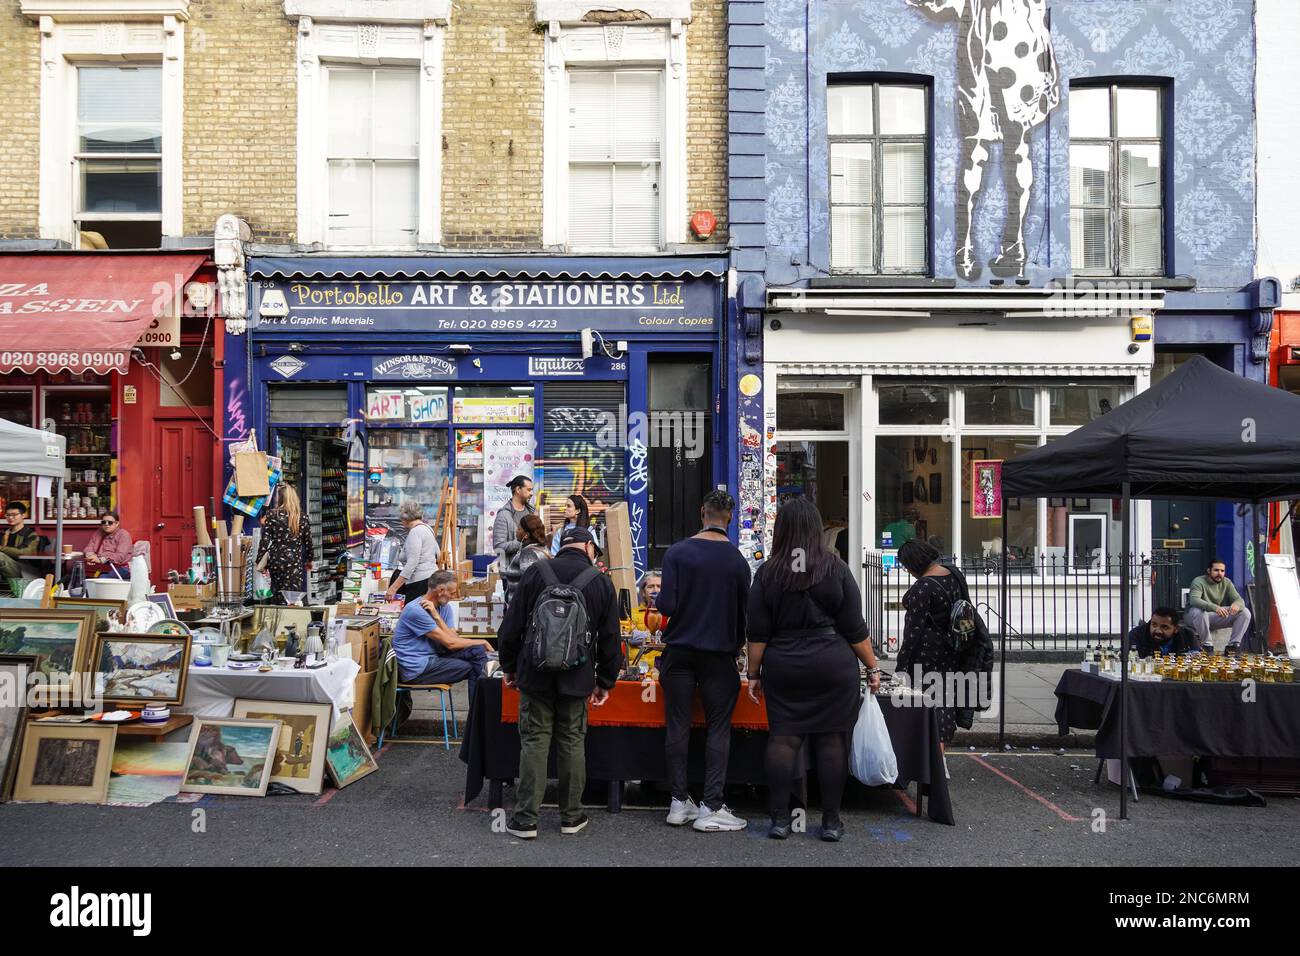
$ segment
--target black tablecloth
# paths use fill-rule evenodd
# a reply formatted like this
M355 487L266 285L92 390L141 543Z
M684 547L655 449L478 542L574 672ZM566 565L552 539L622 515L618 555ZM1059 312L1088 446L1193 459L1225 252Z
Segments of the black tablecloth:
M1300 754L1300 684L1254 683L1254 701L1243 701L1244 685L1230 682L1197 683L1176 681L1130 681L1129 686L1127 724L1130 756L1181 755L1266 758L1294 758ZM1058 699L1056 717L1060 734L1068 734L1071 728L1096 730L1096 754L1102 758L1120 757L1119 706L1120 681L1076 670L1064 671L1055 692Z
M936 711L927 707L893 707L889 698L881 698L882 710L891 736L899 768L899 783L918 782L918 797L929 795L928 814L933 821L951 825L955 823L945 776ZM481 793L484 781L512 780L518 776L520 745L516 723L502 723L502 682L492 679L480 681L465 727L460 758L467 766L464 799L468 804ZM667 778L663 728L589 725L585 747L588 779L600 781L663 780ZM764 761L767 731L733 728L727 782L765 786ZM704 728L694 728L692 734L688 768L691 779L703 779ZM548 773L555 775L553 750Z

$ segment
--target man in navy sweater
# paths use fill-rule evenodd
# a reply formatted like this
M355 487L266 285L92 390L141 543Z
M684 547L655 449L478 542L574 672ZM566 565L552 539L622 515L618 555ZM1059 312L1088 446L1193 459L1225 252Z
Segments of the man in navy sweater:
M716 490L705 496L701 509L702 531L670 547L663 560L662 587L655 605L670 619L663 636L666 647L660 662L660 682L664 696L666 725L666 755L673 801L666 822L677 827L690 822L700 833L745 830L746 821L735 816L723 802L731 732L731 719L741 687L736 660L745 639L747 597L751 576L748 564L726 535L736 503L728 492ZM687 756L695 691L700 691L707 726L705 787L698 807L691 799L687 787Z

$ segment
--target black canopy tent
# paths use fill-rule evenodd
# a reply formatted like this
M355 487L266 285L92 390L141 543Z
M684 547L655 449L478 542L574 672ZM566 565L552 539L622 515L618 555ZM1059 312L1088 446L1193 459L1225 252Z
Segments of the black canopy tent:
M1047 445L1008 460L1002 468L1002 495L1006 498L1076 497L1119 498L1122 504L1122 559L1120 608L1121 685L1119 717L1121 742L1121 819L1127 818L1128 743L1125 723L1130 621L1131 500L1136 499L1194 499L1248 502L1254 505L1256 550L1261 549L1260 504L1300 498L1300 396L1242 378L1197 356L1154 386L1114 410ZM1005 697L1007 572L1009 555L1003 546L1001 566L1001 694ZM1007 541L1007 508L1002 509L1002 541ZM1255 575L1266 586L1266 574ZM1267 604L1266 594L1259 594L1261 604Z

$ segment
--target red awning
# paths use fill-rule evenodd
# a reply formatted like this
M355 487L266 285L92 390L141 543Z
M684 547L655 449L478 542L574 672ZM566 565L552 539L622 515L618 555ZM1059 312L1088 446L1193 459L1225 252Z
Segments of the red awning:
M103 373L128 370L131 349L150 324L174 303L179 290L208 258L204 253L142 255L88 254L0 255L0 372L44 370Z

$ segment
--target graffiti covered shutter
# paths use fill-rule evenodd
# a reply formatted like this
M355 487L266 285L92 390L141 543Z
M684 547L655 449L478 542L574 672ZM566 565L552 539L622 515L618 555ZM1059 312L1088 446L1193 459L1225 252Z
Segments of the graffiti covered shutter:
M625 384L621 382L588 382L545 383L544 390L545 419L543 424L545 488L548 499L574 493L581 494L590 501L608 505L626 498L626 462L623 431L625 427L620 417L621 406L625 405Z

